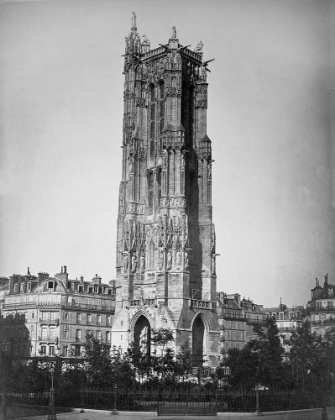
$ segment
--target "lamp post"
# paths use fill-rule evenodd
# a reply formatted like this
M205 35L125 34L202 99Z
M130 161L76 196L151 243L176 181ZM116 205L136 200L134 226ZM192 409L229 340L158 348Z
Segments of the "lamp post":
M53 366L49 368L51 375L51 380L52 384L50 392L49 409L49 414L47 420L57 420L55 408L55 399L54 386L53 375L54 371L54 367Z
M117 351L115 344L112 351L113 355L112 357L114 366L114 407L112 413L112 415L116 415L118 414L117 409L117 392L116 373L116 361L118 350Z

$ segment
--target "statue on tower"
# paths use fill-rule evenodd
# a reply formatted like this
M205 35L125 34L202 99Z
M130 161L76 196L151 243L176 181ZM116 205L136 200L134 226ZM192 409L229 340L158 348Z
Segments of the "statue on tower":
M194 52L202 52L203 48L203 44L201 40L196 46L194 50Z
M135 31L137 30L136 23L136 16L135 12L132 12L132 27L131 29Z
M172 29L171 39L175 39L177 38L176 27L177 26L173 26Z

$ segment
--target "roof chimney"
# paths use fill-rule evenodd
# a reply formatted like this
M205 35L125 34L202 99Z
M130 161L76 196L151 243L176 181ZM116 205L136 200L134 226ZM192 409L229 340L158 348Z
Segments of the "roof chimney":
M318 278L314 279L316 280L316 287L319 287L319 282Z
M55 276L56 277L66 282L67 282L68 279L68 275L67 271L66 266L62 266L61 268L61 272L60 273L56 273ZM66 286L67 288L67 285Z
M92 277L92 283L95 284L99 285L100 287L101 283L101 278L97 273L93 279Z

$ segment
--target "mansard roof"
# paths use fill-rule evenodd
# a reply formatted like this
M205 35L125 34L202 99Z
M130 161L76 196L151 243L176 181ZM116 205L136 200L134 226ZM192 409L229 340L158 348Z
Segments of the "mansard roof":
M37 285L34 290L34 293L43 293L45 292L49 294L52 293L67 293L67 289L64 280L60 279L56 277L50 277L46 279L41 281L40 284ZM48 287L50 286L50 282L53 282L53 287Z

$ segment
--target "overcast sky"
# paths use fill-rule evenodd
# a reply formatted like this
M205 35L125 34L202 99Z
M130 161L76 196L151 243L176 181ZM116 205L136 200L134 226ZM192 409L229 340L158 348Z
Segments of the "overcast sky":
M217 289L230 293L237 292L265 306L277 305L281 296L287 305L306 304L316 276L321 279L327 273L334 284L334 208L332 204L332 171L334 131L334 32L334 2L319 0L227 0L185 1L162 0L56 1L0 1L0 109L1 163L0 275L24 274L28 265L31 272L46 271L53 275L65 264L72 279L83 275L88 280L97 273L107 282L115 277L115 253L118 188L121 177L121 145L122 137L124 37L130 32L132 11L136 12L138 32L150 39L152 48L168 41L172 25L176 26L180 44L195 47L200 40L204 43L204 59L216 58L209 66L208 134L213 145L213 212L217 235Z

